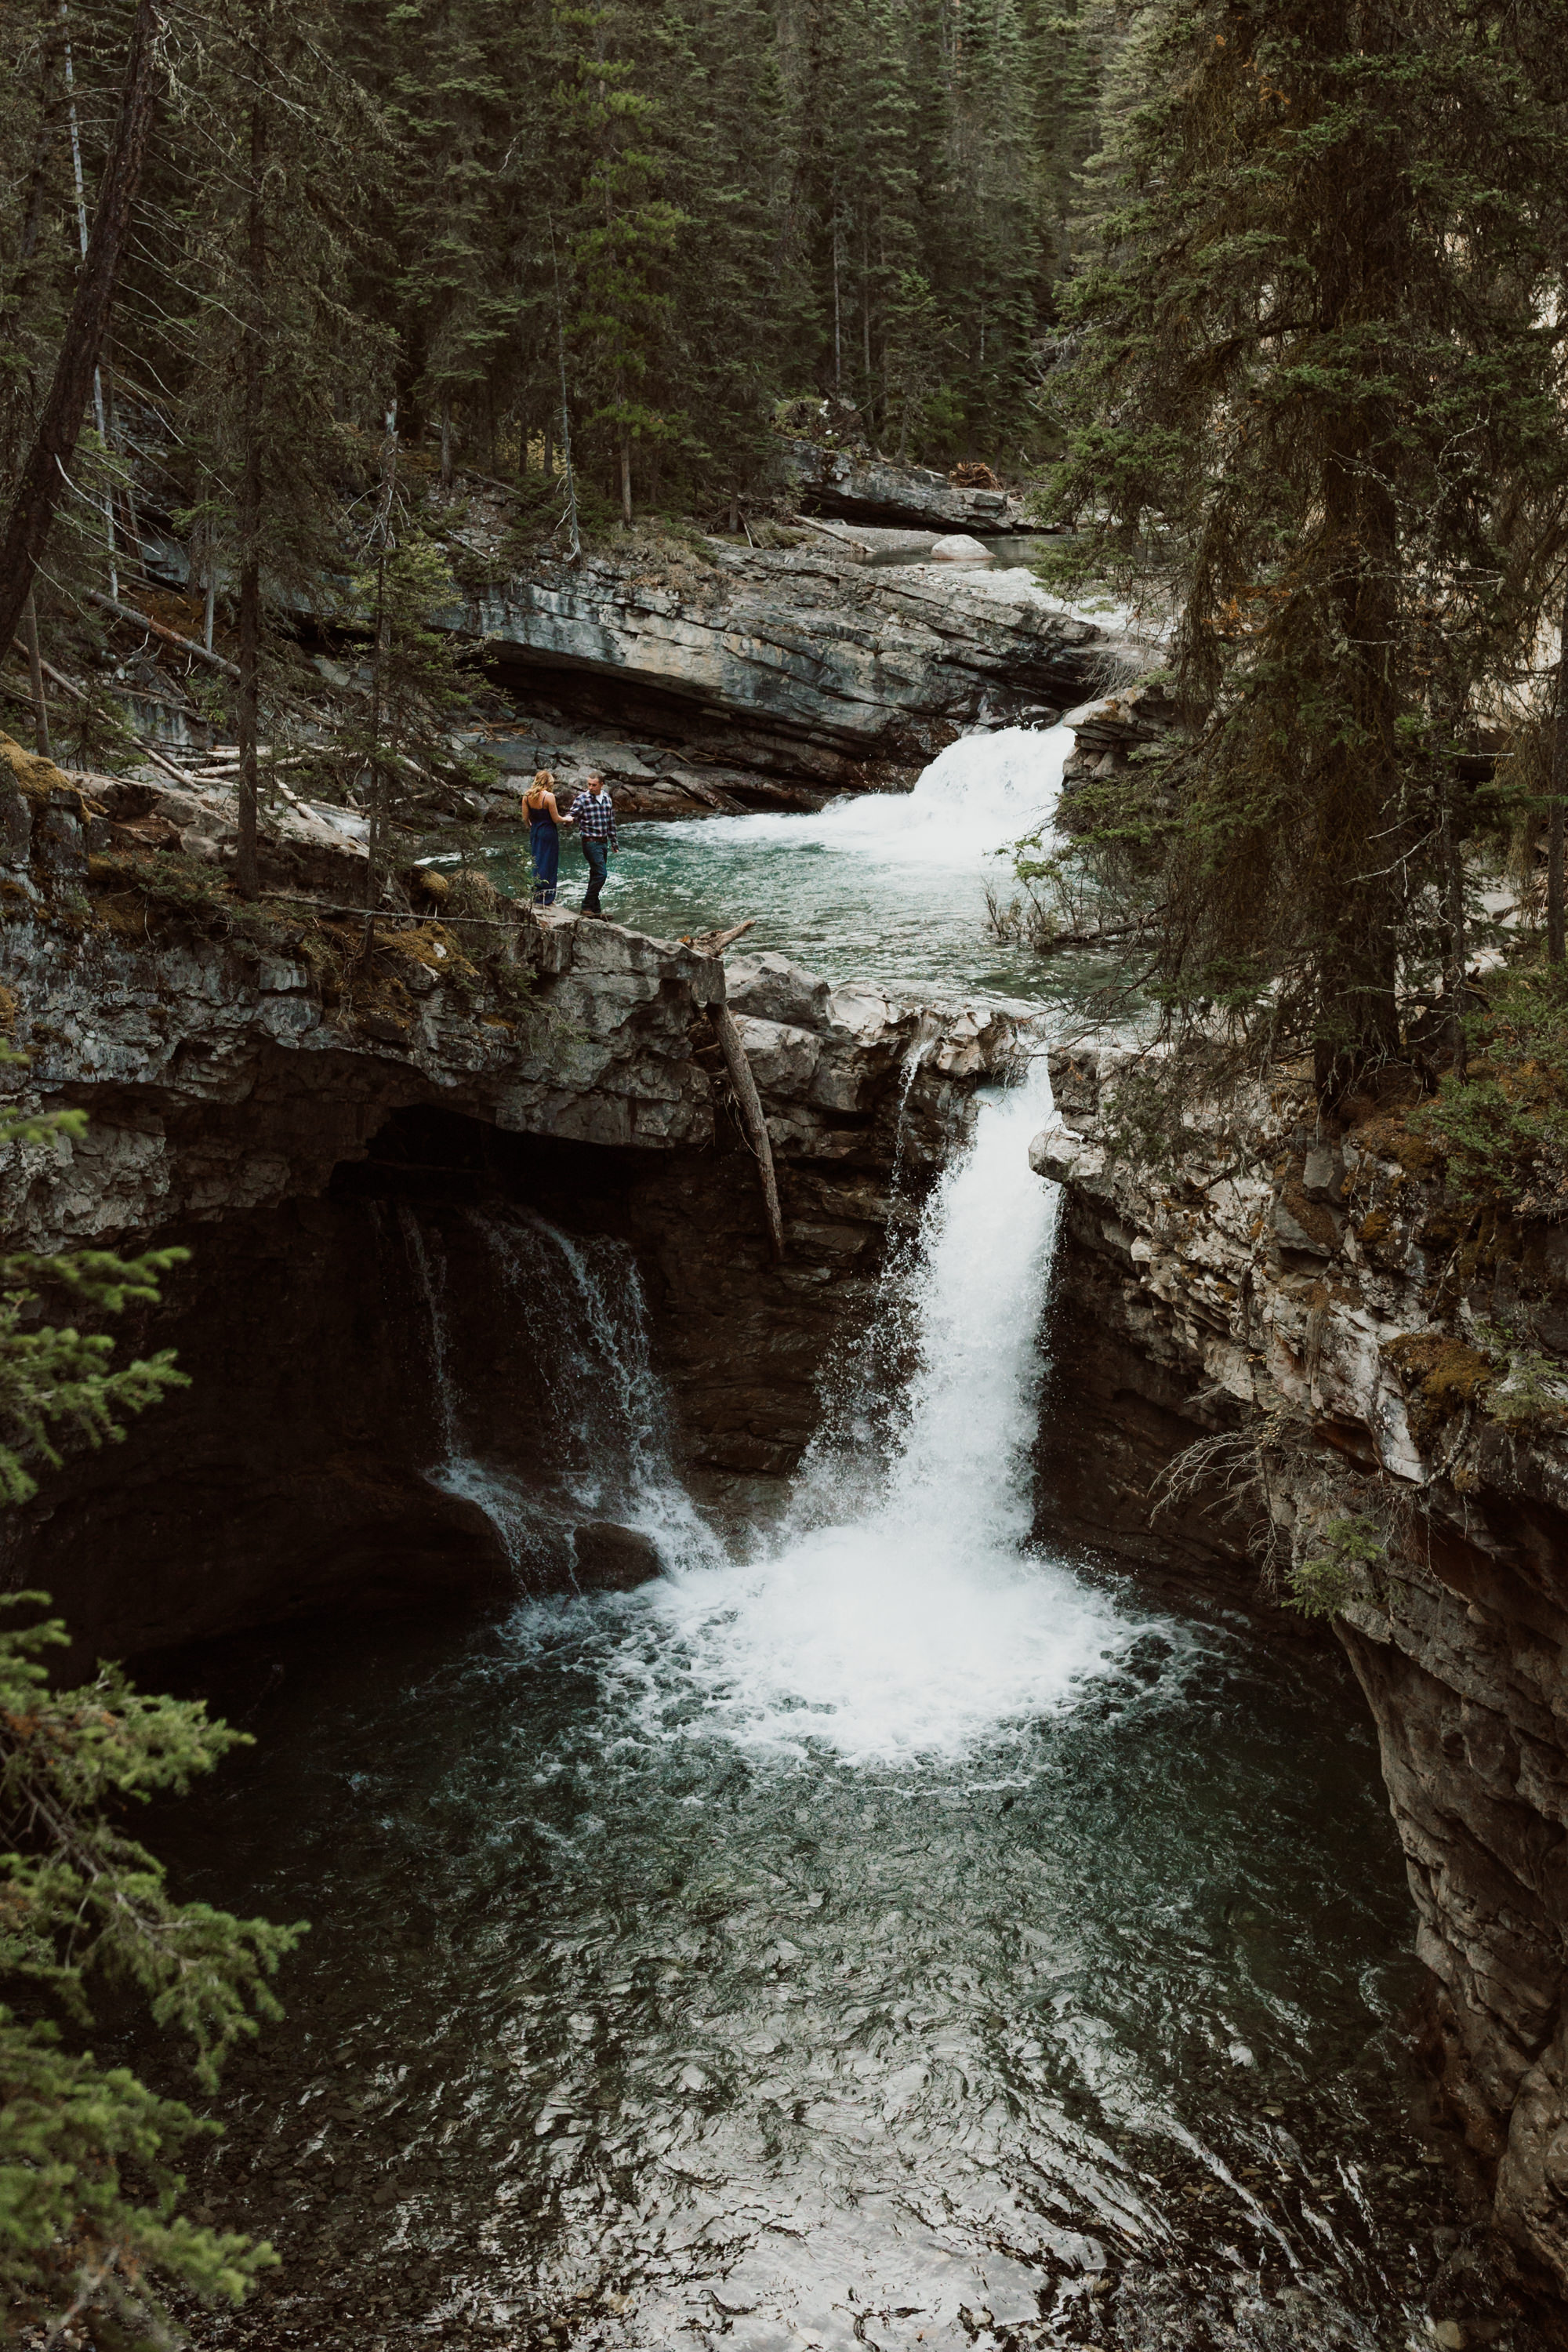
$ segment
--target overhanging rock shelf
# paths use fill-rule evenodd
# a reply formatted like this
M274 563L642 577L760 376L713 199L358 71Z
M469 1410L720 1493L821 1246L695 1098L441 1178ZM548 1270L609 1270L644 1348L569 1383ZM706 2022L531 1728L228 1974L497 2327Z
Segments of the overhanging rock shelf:
M63 785L14 797L0 971L27 1066L12 1078L21 1098L89 1113L84 1139L14 1147L0 1175L5 1224L20 1244L179 1240L193 1251L155 1327L128 1336L179 1348L194 1385L137 1426L126 1449L89 1459L13 1528L11 1578L51 1584L91 1643L112 1651L504 1569L494 1534L472 1503L431 1488L425 1341L395 1320L374 1267L376 1218L395 1212L457 1220L476 1202L500 1201L633 1248L640 1266L690 1475L721 1506L772 1495L816 1427L824 1358L870 1314L888 1227L908 1218L963 1124L973 1089L1015 1062L1020 1029L1005 1013L897 1002L875 988L833 988L780 957L721 960L563 912L504 914L527 993L467 961L456 932L435 921L384 931L363 982L332 1001L308 954L267 953L158 908L141 925L95 911L79 795ZM730 1109L708 1006L731 1007L763 1097L783 1195L787 1255L771 1264L752 1159ZM513 1369L521 1386L492 1415L495 1447L526 1454L527 1368ZM459 1303L479 1318L500 1312L477 1274Z

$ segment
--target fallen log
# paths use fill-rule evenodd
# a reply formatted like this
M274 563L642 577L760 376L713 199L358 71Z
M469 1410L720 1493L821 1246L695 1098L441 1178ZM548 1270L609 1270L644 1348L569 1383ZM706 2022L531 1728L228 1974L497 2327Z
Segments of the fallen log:
M1142 937L1149 926L1144 922L1131 922L1123 924L1104 926L1075 932L1063 932L1030 942L1037 953L1049 954L1060 950L1094 947Z
M707 955L717 955L754 926L755 919L749 919L727 929L682 936L681 943Z
M162 641L192 657L213 667L234 681L239 678L238 666L197 642L185 638L144 613L100 592L89 590L86 600L117 618L142 627Z
M761 1099L734 1016L723 1003L708 1006L709 1018L720 1046L751 1147L756 1160L773 1259L777 1264L784 1255L784 1227L771 1143Z

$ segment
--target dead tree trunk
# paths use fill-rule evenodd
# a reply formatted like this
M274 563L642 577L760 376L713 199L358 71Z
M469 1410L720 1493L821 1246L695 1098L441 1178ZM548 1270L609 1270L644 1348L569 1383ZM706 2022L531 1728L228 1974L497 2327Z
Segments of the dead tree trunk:
M155 37L160 23L154 0L139 0L131 37L118 115L88 246L47 398L0 541L0 646L9 646L17 627L74 454L113 301L117 278L142 164L154 100Z
M775 1263L783 1259L784 1249L783 1221L770 1139L761 1100L736 1022L725 1003L710 1004L709 1016L721 1052L751 1147L756 1159L772 1255Z
M253 901L258 894L258 709L261 623L260 551L267 247L264 192L267 144L267 51L258 42L253 58L256 80L251 107L247 224L246 306L242 329L244 446L239 507L239 572L238 591L239 673L237 731L240 756L237 886L241 898Z

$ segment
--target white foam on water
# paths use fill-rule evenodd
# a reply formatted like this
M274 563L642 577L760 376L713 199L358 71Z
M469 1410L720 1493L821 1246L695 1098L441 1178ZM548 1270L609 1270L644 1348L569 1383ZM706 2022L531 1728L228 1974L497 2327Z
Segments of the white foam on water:
M949 1170L929 1210L920 1262L910 1276L919 1360L882 1491L852 1518L813 1527L807 1492L790 1534L761 1562L688 1572L656 1589L654 1605L674 1637L701 1708L688 1728L720 1728L746 1746L799 1750L820 1740L855 1762L951 1755L1060 1705L1138 1630L1065 1568L1025 1556L1030 1517L1029 1465L1042 1367L1038 1345L1056 1222L1057 1195L1028 1170L1027 1143L1051 1110L1043 1059L1027 1085L983 1097L972 1145Z
M1008 846L1022 835L1051 821L1074 737L1072 729L1061 724L1040 731L1012 728L963 737L937 755L909 794L858 793L810 815L774 814L691 820L689 825L668 828L673 834L698 827L709 843L725 838L726 828L739 840L849 852L890 869L937 866L951 873L981 871L988 856Z

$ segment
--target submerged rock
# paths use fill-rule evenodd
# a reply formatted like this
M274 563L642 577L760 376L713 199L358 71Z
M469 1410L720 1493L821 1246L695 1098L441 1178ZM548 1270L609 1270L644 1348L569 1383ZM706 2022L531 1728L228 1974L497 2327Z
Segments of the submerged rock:
M946 535L936 540L930 551L930 561L959 564L989 563L992 560L991 553L979 540L968 534L958 533Z

